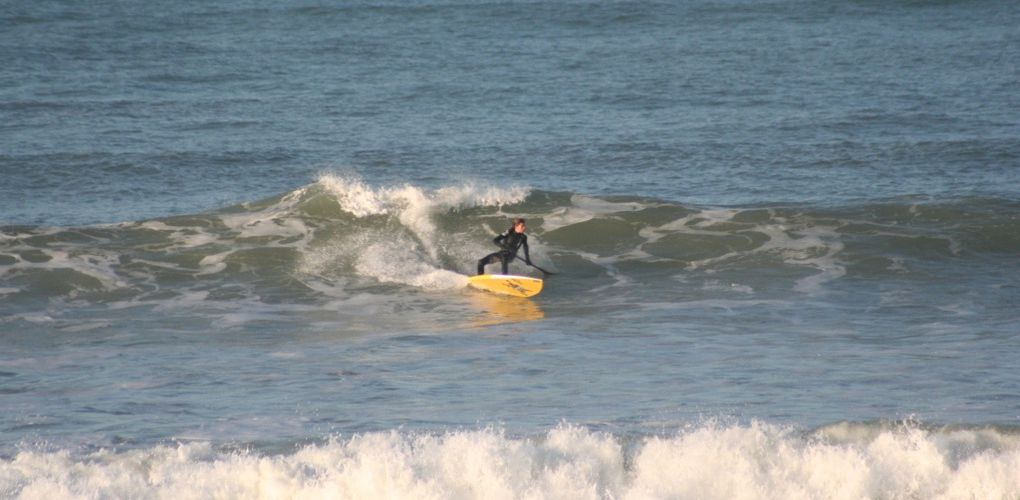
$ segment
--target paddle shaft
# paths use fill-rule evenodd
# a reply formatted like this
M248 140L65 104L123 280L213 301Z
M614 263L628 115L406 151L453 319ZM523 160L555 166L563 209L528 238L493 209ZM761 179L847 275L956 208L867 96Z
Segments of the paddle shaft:
M548 271L538 266L526 261L519 256L516 256L516 258L537 269L545 274L552 275L554 275L558 273L556 273Z

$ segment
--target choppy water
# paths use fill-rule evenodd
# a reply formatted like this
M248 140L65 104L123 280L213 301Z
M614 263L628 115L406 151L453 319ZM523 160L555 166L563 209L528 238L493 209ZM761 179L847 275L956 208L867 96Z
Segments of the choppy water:
M1011 498L1020 495L1020 312L1020 92L1020 7L994 2L718 2L350 3L337 6L239 2L179 4L170 9L116 2L23 4L0 9L0 14L0 308L0 497L673 498ZM534 262L557 272L534 300L506 299L470 290L465 281L495 235L515 216L527 217ZM517 263L513 271L541 275Z

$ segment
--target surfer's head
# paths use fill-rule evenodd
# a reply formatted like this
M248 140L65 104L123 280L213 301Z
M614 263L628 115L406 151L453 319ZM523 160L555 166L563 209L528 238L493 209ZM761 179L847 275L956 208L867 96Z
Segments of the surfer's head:
M522 233L526 230L525 218L514 218L513 221L513 229L515 232Z

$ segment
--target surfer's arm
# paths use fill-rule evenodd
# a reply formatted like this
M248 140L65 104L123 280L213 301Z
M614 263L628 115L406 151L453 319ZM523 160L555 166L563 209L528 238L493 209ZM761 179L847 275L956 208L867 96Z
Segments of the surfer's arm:
M503 240L507 237L509 232L505 232L496 236L493 240L494 244L501 247L503 246Z

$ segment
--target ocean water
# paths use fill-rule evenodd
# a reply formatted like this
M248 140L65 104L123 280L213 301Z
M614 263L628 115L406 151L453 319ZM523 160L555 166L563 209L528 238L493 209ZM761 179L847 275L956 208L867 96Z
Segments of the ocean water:
M0 498L550 498L845 499L1020 498L1020 32L1020 5L1011 2L895 0L411 2L226 2L5 2L0 8ZM512 217L527 217L531 258L554 272L535 299L509 299L469 289L466 279ZM513 273L543 275L515 262Z

